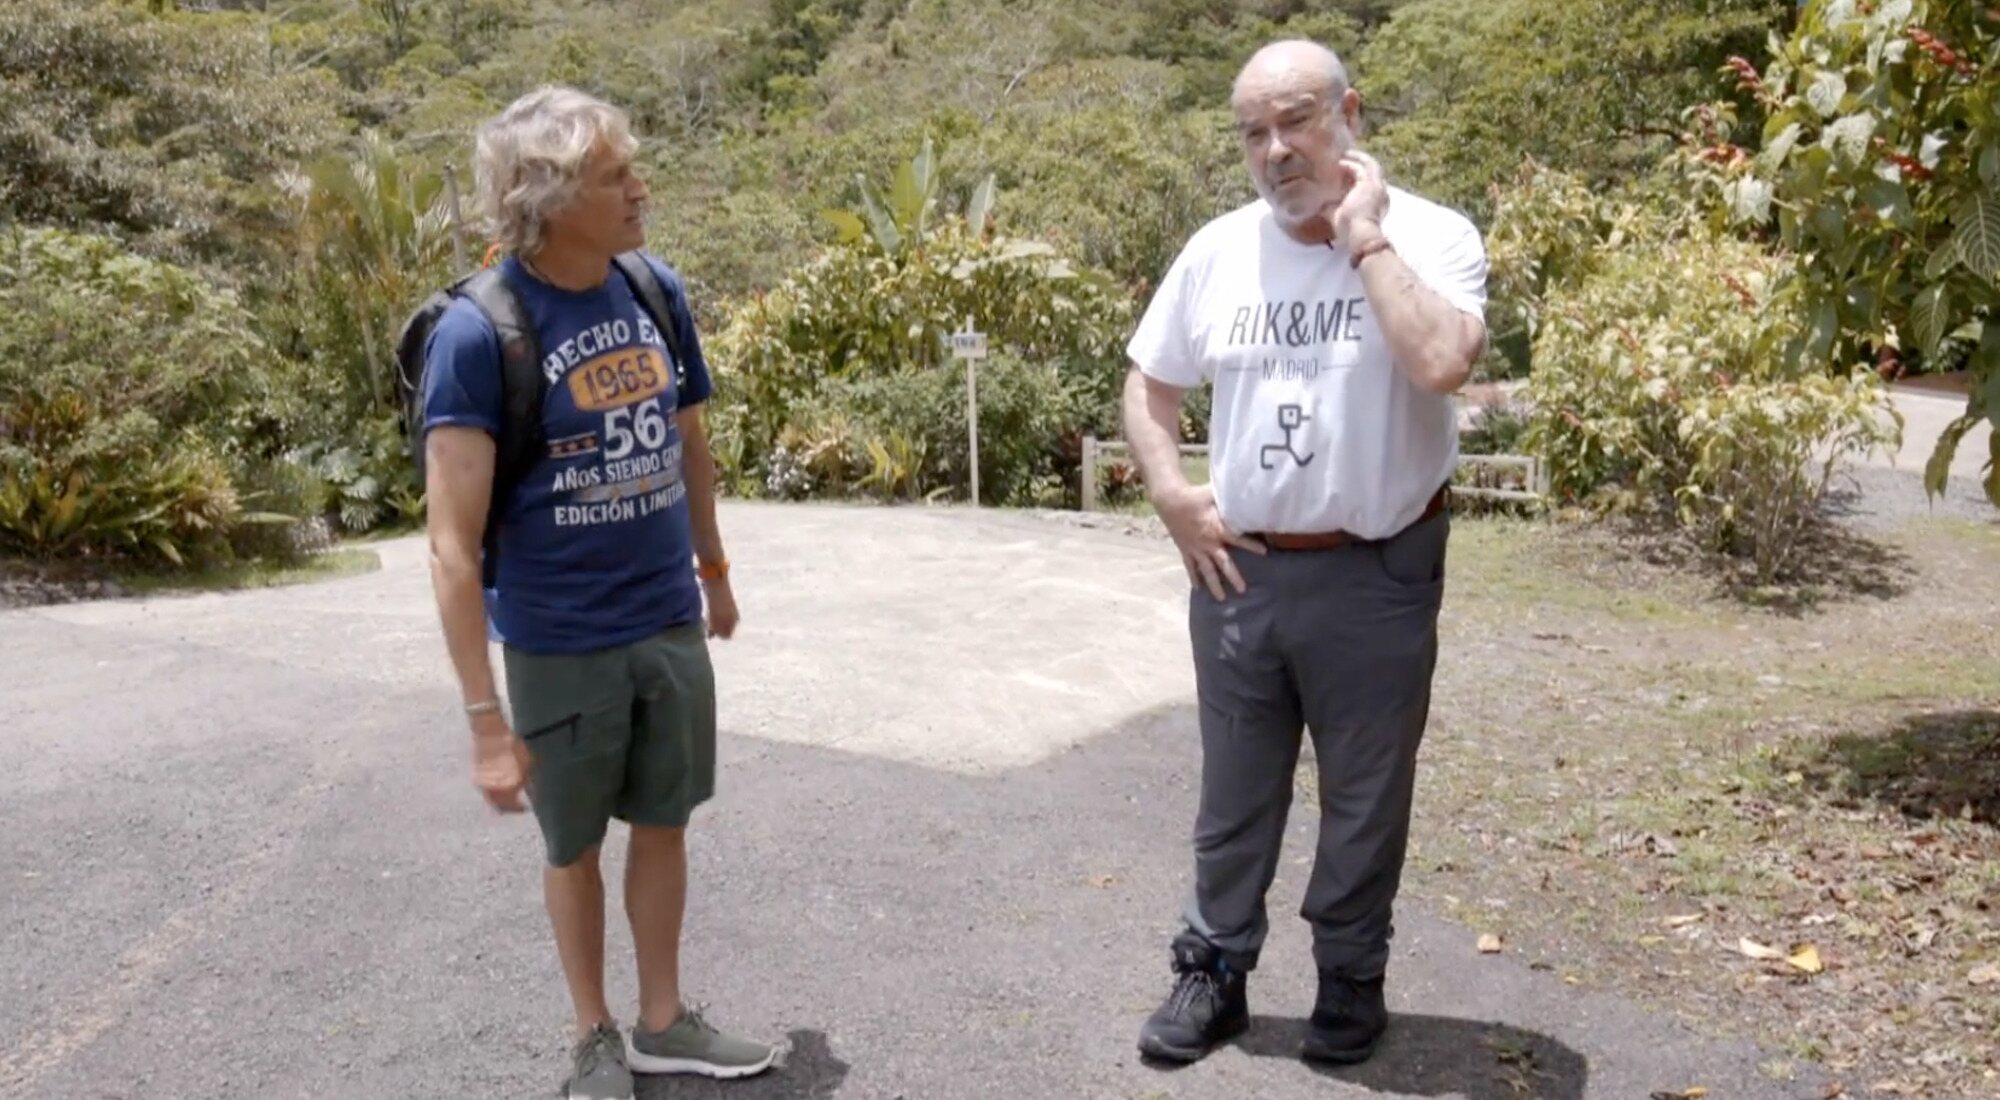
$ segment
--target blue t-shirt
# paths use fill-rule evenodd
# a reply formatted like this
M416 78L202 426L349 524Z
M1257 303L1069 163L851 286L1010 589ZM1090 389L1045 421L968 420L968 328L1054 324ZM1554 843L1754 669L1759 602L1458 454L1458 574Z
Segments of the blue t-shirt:
M536 653L581 652L623 645L700 618L702 603L694 569L677 410L706 401L712 386L680 280L669 267L648 257L667 292L678 346L684 355L685 386L677 389L666 345L622 274L610 267L602 286L574 292L536 280L510 256L501 268L535 330L547 383L542 419L547 448L508 499L491 503L499 512L495 588L486 594L492 632L509 646ZM503 416L499 338L482 311L470 301L458 300L442 315L428 346L424 388L425 426L470 425L496 434Z

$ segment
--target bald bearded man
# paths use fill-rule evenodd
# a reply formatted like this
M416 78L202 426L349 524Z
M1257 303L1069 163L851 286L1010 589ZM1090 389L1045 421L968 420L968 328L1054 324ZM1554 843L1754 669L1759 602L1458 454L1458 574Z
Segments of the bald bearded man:
M1265 905L1289 811L1302 730L1312 733L1322 801L1317 851L1301 914L1312 928L1319 987L1303 1056L1343 1064L1368 1059L1388 1022L1383 986L1410 820L1417 751L1427 722L1449 527L1447 486L1458 460L1454 395L1484 348L1486 257L1479 231L1461 214L1386 183L1382 167L1358 146L1361 102L1336 54L1312 42L1287 41L1262 48L1238 75L1231 102L1258 200L1204 225L1168 269L1127 349L1132 363L1123 398L1126 435L1153 502L1182 555L1193 589L1190 614L1204 764L1194 838L1194 882L1171 953L1175 987L1141 1030L1140 1050L1151 1057L1190 1062L1248 1028L1247 983L1269 931ZM1186 392L1202 383L1213 386L1210 484L1190 485L1181 472L1176 428Z

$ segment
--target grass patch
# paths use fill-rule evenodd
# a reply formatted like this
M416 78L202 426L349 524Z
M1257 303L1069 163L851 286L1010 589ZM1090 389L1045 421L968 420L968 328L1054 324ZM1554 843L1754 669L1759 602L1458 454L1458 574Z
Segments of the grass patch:
M379 555L373 550L346 548L314 555L300 562L281 564L260 561L242 562L189 572L164 572L150 571L118 575L115 579L127 592L142 596L247 590L304 584L369 573L381 568Z
M1406 891L1549 964L1565 981L1616 990L1711 1033L1745 1030L1769 1044L1768 1058L1810 1061L1847 1082L1901 1081L1927 1096L1981 1095L2000 1072L2000 984L1985 967L2000 964L2000 633L2000 591L1972 583L2000 542L1984 525L1918 521L1895 535L1907 581L1863 598L1828 598L1803 615L1749 607L1721 592L1703 569L1648 558L1618 533L1596 526L1465 516L1455 521L1433 724L1421 761ZM1812 945L1824 968L1808 971L1789 961L1800 946ZM1743 940L1782 952L1776 959L1745 956Z
M1128 515L1153 515L1153 510L1134 468L1124 467L1132 471L1120 487L1116 489L1106 510ZM1183 455L1181 464L1183 474L1191 484L1204 485L1210 482L1208 457L1199 455ZM1107 470L1116 468L1107 466Z
M1622 555L1597 528L1503 515L1454 517L1449 552L1453 588L1447 602L1463 601L1537 613L1564 611L1604 613L1621 620L1686 625L1709 623L1728 609L1708 598L1700 585Z

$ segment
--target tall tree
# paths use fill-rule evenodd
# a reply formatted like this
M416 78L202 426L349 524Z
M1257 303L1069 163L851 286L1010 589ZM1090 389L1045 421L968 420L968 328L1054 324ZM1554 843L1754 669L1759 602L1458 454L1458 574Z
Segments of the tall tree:
M152 251L186 259L241 255L281 225L279 199L269 182L277 170L324 139L335 128L326 81L308 72L287 70L273 61L255 15L174 12L154 17L135 7L84 0L17 0L0 6L0 162L8 165L9 185L0 191L0 217L108 231L137 241Z
M1770 33L1790 19L1791 0L1571 0L1559 5L1536 0L1419 0L1399 9L1364 50L1353 71L1390 170L1480 218L1488 211L1488 184L1509 177L1526 154L1605 184L1651 169L1678 138L1683 110L1727 91L1716 71L1730 55L1762 56Z

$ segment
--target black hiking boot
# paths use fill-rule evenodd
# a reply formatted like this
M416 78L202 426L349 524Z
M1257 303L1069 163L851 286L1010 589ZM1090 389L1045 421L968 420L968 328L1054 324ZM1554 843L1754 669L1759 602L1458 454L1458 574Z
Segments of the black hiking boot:
M1143 1026L1138 1046L1142 1054L1167 1061L1189 1063L1199 1060L1215 1046L1246 1031L1249 1023L1246 974L1231 970L1213 946L1185 934L1173 944L1173 968L1177 981L1164 1003Z
M1318 992L1302 1054L1307 1060L1349 1065L1367 1061L1388 1024L1383 977L1360 981L1340 972L1321 970Z

